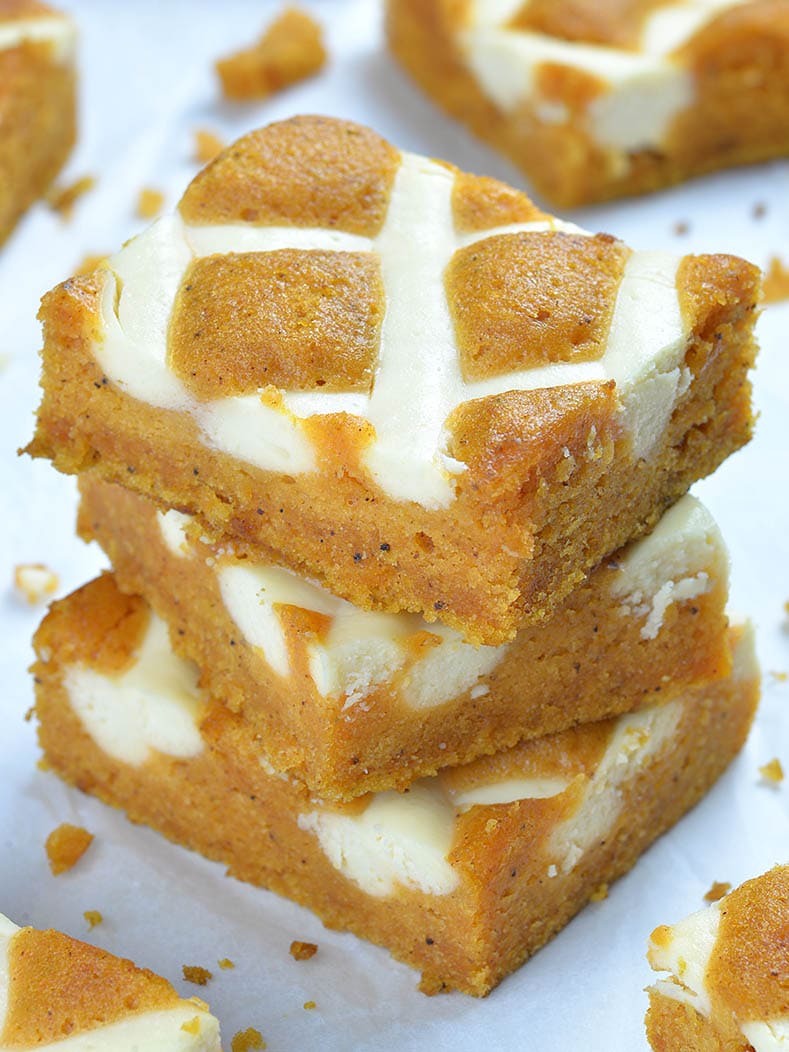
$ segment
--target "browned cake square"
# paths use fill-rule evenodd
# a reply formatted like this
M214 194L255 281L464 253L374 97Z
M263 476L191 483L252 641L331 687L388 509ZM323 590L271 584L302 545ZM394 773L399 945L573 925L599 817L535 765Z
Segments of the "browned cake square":
M730 668L726 613L728 555L713 520L698 502L686 496L663 517L653 533L607 560L543 624L522 626L511 644L475 648L446 626L428 624L417 615L364 612L269 560L237 557L228 538L212 542L194 521L174 510L159 511L147 498L90 477L82 480L81 534L98 539L111 559L117 579L127 594L143 594L168 624L175 649L202 668L201 685L254 726L269 764L294 774L322 796L338 800L407 784L415 778L513 745L520 741L669 699L693 683L725 676Z
M92 472L192 515L254 554L260 546L356 605L439 619L475 643L496 645L513 638L519 623L544 620L605 556L655 525L663 510L749 438L751 425L749 382L759 271L735 257L634 252L608 235L591 236L542 212L516 190L396 149L367 128L328 118L296 118L247 135L197 175L173 216L164 217L88 277L69 280L44 298L44 395L30 452L69 472Z
M0 0L0 245L7 238L21 214L45 192L63 165L74 143L75 135L76 86L74 65L75 31L69 19L36 0Z
M164 626L139 598L123 596L107 574L52 607L37 634L35 672L41 743L50 766L62 777L189 847L226 864L234 876L268 887L312 908L327 923L378 943L420 971L425 992L451 988L482 996L560 930L599 888L629 869L648 845L693 806L725 768L745 740L758 695L758 677L748 631L734 631L735 661L729 678L690 688L669 703L540 739L411 784L408 792L383 791L344 805L320 801L299 782L262 766L254 731L222 704L208 702L198 689L196 667L172 654Z
M520 166L542 196L564 207L648 191L709 171L789 155L789 2L783 0L569 0L388 0L388 39L394 55L431 98Z

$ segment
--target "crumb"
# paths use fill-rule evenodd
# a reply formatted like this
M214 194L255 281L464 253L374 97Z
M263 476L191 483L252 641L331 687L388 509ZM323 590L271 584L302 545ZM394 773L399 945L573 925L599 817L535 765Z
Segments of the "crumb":
M93 835L83 828L65 823L49 834L45 843L45 847L51 870L53 875L58 875L71 869L85 853L94 839Z
M26 712L24 716L25 722L30 722L35 714L35 705L32 705Z
M14 585L18 594L24 597L30 605L37 605L56 592L59 585L59 579L57 574L42 563L20 564L15 567L14 574Z
M776 682L783 683L789 681L789 674L785 671L773 671L771 670L769 674Z
M673 229L674 234L678 236L684 236L689 232L690 228L689 223L681 219L674 224Z
M722 882L714 881L710 888L704 896L704 900L711 903L719 901L722 898L730 891L732 886L730 882Z
M218 961L218 965L220 969L225 970L234 969L235 965L233 961L227 958L224 958Z
M231 1052L252 1052L252 1050L265 1050L267 1046L259 1031L251 1027L246 1030L237 1032L232 1039L231 1044Z
M291 943L289 952L294 959L299 961L309 959L317 953L318 947L316 944L296 940Z
M200 1018L197 1015L190 1020L183 1023L180 1029L193 1035L198 1035L200 1031Z
M767 207L764 202L756 202L752 209L752 217L757 220L762 219L766 215Z
M609 885L606 883L602 883L594 890L590 896L590 901L597 902L607 899L609 891Z
M302 1005L305 1010L312 1010L317 1007L315 1001L309 1000Z
M136 211L139 218L146 219L151 219L158 215L162 208L165 200L164 194L156 189L145 187L140 190L138 198Z
M86 254L79 263L75 271L74 276L78 276L89 275L94 271L108 258L106 254Z
M764 295L763 302L769 304L789 299L789 266L776 256L772 256L765 274L763 284Z
M182 965L183 976L185 980L196 985L205 986L213 977L212 973L208 970L199 966L194 966Z
M45 198L50 207L59 213L64 220L70 220L77 200L95 186L96 181L93 176L86 175L65 186L54 186L48 192Z
M225 98L235 100L260 99L317 73L326 62L326 52L323 45L321 28L309 14L296 8L287 8L276 18L256 44L217 62L216 68Z
M43 772L47 772L51 770L51 765L46 757L40 757L36 764L37 769Z
M778 758L774 758L759 768L759 773L763 780L776 785L781 783L784 778L784 774L782 764Z
M225 148L225 144L221 138L211 131L206 129L196 129L194 133L194 155L196 160L202 164L206 164L213 160Z
M93 910L87 910L82 914L89 925L89 930L92 930L103 922L103 916L99 911Z

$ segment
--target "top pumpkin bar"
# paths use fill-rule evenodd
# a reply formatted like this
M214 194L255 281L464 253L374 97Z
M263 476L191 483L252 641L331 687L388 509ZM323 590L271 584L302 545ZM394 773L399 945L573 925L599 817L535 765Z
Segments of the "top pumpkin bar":
M438 104L520 165L540 194L564 207L653 190L707 171L789 155L789 2L785 0L388 0L388 38L395 56L420 85Z
M652 526L665 508L748 439L751 427L747 370L751 366L758 269L736 258L635 252L608 235L591 236L540 211L522 194L489 179L464 174L448 165L400 152L370 130L338 120L307 117L276 124L242 138L195 178L174 215L162 219L89 276L67 281L44 298L44 395L30 452L71 473L89 470L198 517L233 540L236 552L260 546L358 606L438 617L474 642L498 644L512 637L520 621L545 618L603 557Z

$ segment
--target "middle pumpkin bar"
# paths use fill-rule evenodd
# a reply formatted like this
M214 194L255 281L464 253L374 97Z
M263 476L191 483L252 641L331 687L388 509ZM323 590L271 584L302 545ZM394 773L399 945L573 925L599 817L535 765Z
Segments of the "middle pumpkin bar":
M168 624L176 652L200 665L203 687L241 714L259 734L266 761L276 770L291 772L326 799L347 800L368 792L405 787L416 778L581 723L613 716L672 697L694 682L714 680L728 673L731 661L727 637L728 556L719 531L705 507L687 496L665 514L653 533L608 558L563 603L548 622L523 626L509 645L474 647L448 626L427 623L418 615L365 612L271 561L256 561L234 551L231 540L207 537L197 522L174 510L161 511L151 501L123 488L86 476L81 479L80 535L103 545L124 591L143 594Z

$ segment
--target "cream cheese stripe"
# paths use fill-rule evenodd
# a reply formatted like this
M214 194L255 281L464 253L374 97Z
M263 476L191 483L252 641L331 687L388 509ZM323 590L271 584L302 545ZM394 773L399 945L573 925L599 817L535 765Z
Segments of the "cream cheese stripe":
M442 165L405 153L396 177L384 226L377 238L367 239L330 230L247 226L189 227L176 214L162 219L110 260L101 300L103 337L93 351L105 374L131 396L154 406L187 412L196 420L206 444L263 469L295 475L317 470L314 450L299 421L312 415L345 412L372 422L376 436L366 451L366 467L384 491L395 500L413 500L427 508L446 508L455 496L455 478L466 466L447 457L444 424L451 411L466 401L512 390L526 390L612 378L618 383L637 456L648 456L668 419L683 382L679 370L686 338L676 287L677 258L663 253L634 253L628 261L616 301L608 347L600 362L561 364L515 372L472 383L464 382L444 287L443 274L456 249L504 233L556 230L585 234L573 225L554 220L505 226L465 236L455 233L451 205L454 175ZM284 410L263 404L257 393L199 403L167 366L167 334L171 313L184 273L194 258L225 252L271 251L284 248L342 251L374 251L380 255L386 300L377 372L371 393L285 392Z
M73 57L76 41L76 32L73 24L68 18L43 16L38 18L20 19L3 21L0 16L0 52L14 48L27 43L46 43L51 44L56 62L65 63Z

